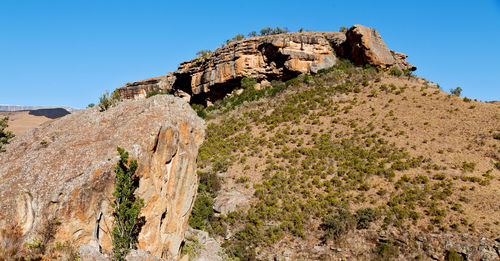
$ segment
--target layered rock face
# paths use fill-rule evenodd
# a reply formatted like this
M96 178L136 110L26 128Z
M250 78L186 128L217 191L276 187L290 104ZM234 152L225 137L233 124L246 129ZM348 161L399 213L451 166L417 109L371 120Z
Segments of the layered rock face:
M123 147L130 153L130 157L138 160L139 167L136 173L140 179L136 194L146 202L140 214L146 219L139 235L138 248L158 257L173 259L178 258L178 253L197 189L196 162L198 148L204 139L204 123L183 100L171 96L159 95L149 99L126 101L104 112L94 108L76 112L46 125L35 128L15 138L6 146L7 152L0 154L0 225L4 226L17 222L21 227L27 241L39 240L48 224L58 222L52 242L71 242L73 246L90 245L107 252L111 250L111 231L113 223L111 203L115 180L114 166L119 158L116 150L117 146Z
M247 77L256 79L263 86L274 80L288 80L300 74L310 74L335 65L337 58L344 58L349 59L358 65L370 65L385 69L395 66L402 69L413 70L417 68L406 61L406 55L389 50L375 29L355 24L347 33L337 32L305 32L253 37L230 43L212 52L181 64L177 71L158 77L127 84L117 90L123 98L132 99L145 97L148 92L154 91L167 90L193 103L206 104L221 99L239 85L242 78Z

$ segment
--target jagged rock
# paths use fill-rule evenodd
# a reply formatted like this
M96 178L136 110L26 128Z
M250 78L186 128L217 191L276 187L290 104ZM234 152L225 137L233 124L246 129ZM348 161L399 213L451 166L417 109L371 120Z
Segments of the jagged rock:
M346 32L346 40L343 45L344 49L344 57L348 58L355 64L360 65L364 65L368 64L374 66L382 68L388 68L392 66L396 66L402 69L413 71L417 68L406 61L407 55L397 52L389 50L379 34L375 29L360 25L354 25Z
M99 252L99 249L93 246L89 245L83 245L79 247L78 252L81 261L108 261L112 259L110 257Z
M368 64L378 66L384 68L394 64L395 60L390 50L386 46L383 40L375 29L360 25L354 25L347 31L346 36L347 39L344 45L345 47L346 56L351 58L351 60L354 64L361 65Z
M104 112L95 108L79 111L15 137L6 147L7 152L0 154L0 226L18 222L27 240L43 236L41 231L52 221L61 222L57 227L53 242L70 242L76 247L86 244L94 244L107 253L112 249L110 232L113 220L111 204L115 181L114 166L118 160L117 145L130 152L130 157L138 160L139 166L136 174L141 178L136 194L146 201L141 214L146 219L139 236L138 248L150 252L153 256L171 259L177 258L197 188L196 163L197 151L204 138L204 123L189 106L181 99L166 95L159 95L152 98L134 101L126 101ZM51 142L43 142L47 137Z
M230 212L235 211L240 208L243 208L249 205L249 201L250 197L236 190L232 190L230 191L226 191L220 192L217 196L214 201L214 210L219 213L226 215Z
M214 238L210 237L208 233L204 231L198 230L191 228L189 228L186 234L186 238L196 238L201 247L198 254L194 258L188 259L191 261L221 261L224 259L219 255L222 251L219 241L218 243Z
M120 96L124 97L145 98L148 93L155 91L160 91L166 89L170 89L175 81L175 77L172 73L168 73L167 75L151 78L135 82L128 83L124 86L120 88Z
M127 84L117 90L123 98L131 99L145 97L148 92L162 90L167 90L178 96L183 96L192 103L208 104L223 98L239 85L242 77L250 77L256 79L260 87L267 85L271 80L288 80L300 74L316 73L322 69L331 67L336 63L337 57L347 58L360 65L370 64L377 67L386 68L393 66L411 70L417 69L405 60L407 55L389 50L375 29L355 24L347 33L337 32L305 32L253 37L230 43L206 55L181 63L177 71L158 77Z

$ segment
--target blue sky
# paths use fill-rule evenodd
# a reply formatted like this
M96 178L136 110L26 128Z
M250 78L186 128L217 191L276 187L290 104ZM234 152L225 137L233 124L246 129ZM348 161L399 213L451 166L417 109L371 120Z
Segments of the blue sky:
M500 0L484 1L319 1L149 1L103 1L77 0L73 1L1 0L0 8L0 104L37 105L68 105L81 108L92 102L96 103L99 96L107 90L113 90L128 82L161 75L176 69L179 63L195 57L196 52L203 49L215 49L232 36L269 26L287 27L294 32L302 27L315 31L337 31L339 27L360 24L376 28L390 49L409 54L408 60L418 67L417 75L440 84L445 91L460 85L465 96L482 100L500 100Z

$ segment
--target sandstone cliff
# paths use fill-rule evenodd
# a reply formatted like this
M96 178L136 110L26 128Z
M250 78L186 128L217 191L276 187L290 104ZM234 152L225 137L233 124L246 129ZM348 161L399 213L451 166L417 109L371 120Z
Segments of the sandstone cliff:
M72 246L90 245L108 252L112 249L111 243L112 211L110 204L113 200L114 180L114 167L118 158L116 146L124 147L139 163L138 173L140 182L137 194L145 200L145 205L141 212L145 219L145 223L140 233L138 248L149 252L154 256L172 259L177 258L197 188L196 163L197 154L204 137L204 123L185 102L178 98L162 95L138 101L126 101L104 112L100 112L95 108L79 111L18 136L6 148L8 152L0 154L0 220L0 227L17 222L21 227L25 239L29 242L41 238L46 225L54 221L59 222L52 242L71 242Z
M300 74L316 73L320 70L335 65L337 58L346 58L358 65L370 65L385 69L395 66L402 69L413 70L417 68L405 61L406 55L389 50L380 36L375 29L359 25L355 25L346 32L305 32L253 37L230 43L208 54L180 64L178 70L166 75L127 84L117 90L123 98L131 99L145 97L147 93L154 91L167 90L194 103L206 104L221 99L239 85L242 77L250 77L255 79L263 86L273 80L288 80Z

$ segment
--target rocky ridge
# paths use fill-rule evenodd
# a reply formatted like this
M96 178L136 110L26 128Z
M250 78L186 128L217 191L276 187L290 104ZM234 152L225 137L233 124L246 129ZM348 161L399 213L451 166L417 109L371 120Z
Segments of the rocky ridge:
M7 152L0 154L0 195L3 199L0 203L0 228L16 223L20 226L24 239L28 242L40 241L49 236L51 244L69 242L76 248L86 245L92 249L108 254L112 249L110 229L113 221L111 204L114 187L114 166L118 159L116 146L124 147L140 164L136 174L141 178L136 193L146 202L140 214L146 219L138 238L138 248L154 256L169 259L177 259L197 187L196 165L197 151L204 138L204 123L185 102L178 98L164 95L138 101L126 101L104 112L100 112L95 108L79 111L47 124L30 130L14 139L6 146ZM56 224L56 228L50 236L45 233L50 224Z
M146 96L148 92L165 90L183 98L190 102L207 105L223 98L239 85L242 78L246 77L255 78L260 86L268 85L271 80L287 80L302 74L310 74L334 66L338 58L350 59L355 65L369 65L384 69L393 67L413 71L417 68L406 61L406 55L388 49L381 37L375 29L360 25L355 25L346 32L312 32L292 33L264 36L258 36L232 42L212 52L186 62L181 63L177 71L161 76L127 84L117 89L121 97L129 99L141 98Z

